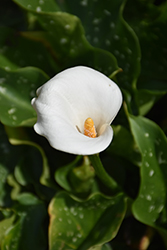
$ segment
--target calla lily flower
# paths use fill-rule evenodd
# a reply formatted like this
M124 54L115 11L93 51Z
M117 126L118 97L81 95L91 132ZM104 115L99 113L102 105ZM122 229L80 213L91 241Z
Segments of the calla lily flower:
M43 85L37 90L37 98L32 98L32 105L37 113L37 122L34 126L35 132L45 137L46 137L52 147L58 150L74 154L83 155L90 155L98 153L106 149L112 140L113 136L113 131L110 125L120 109L122 102L122 95L118 86L110 79L101 73L88 67L80 66L76 67L70 68L63 71L55 76Z

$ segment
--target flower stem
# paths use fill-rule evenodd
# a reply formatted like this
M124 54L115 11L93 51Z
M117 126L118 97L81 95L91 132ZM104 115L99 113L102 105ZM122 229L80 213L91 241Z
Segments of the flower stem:
M113 72L109 77L111 79L112 79L119 73L123 71L121 68L119 68Z
M89 158L94 168L97 175L102 182L114 192L114 193L119 191L120 189L119 185L117 183L105 170L99 157L100 156L96 154L94 155L89 155Z

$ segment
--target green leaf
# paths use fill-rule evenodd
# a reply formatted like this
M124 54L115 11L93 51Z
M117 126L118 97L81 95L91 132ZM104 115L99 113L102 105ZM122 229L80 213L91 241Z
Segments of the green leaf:
M89 250L112 250L111 246L107 244L106 244L102 246L97 246L89 248Z
M141 75L139 79L138 86L141 89L147 89L160 91L161 90L165 90L167 87L166 83L167 75L166 69L167 65L166 59L167 51L167 40L166 33L167 35L166 26L167 18L166 13L167 7L167 3L164 4L163 8L159 8L152 4L151 6L148 2L138 1L138 10L140 12L136 12L135 20L134 21L131 14L127 15L133 19L129 21L135 30L137 34L140 41L141 46L142 58L141 62L142 68ZM144 14L144 17L141 19L141 10ZM132 9L134 7L132 1L130 1ZM137 19L138 22L136 22L136 17Z
M58 184L67 191L72 191L72 187L70 182L69 181L69 174L72 169L78 164L81 158L81 156L78 156L73 162L67 165L63 166L56 170L55 174L55 178Z
M123 13L125 2L124 0L110 1L96 1L92 2L84 1L80 1L75 0L71 2L70 0L64 1L58 1L60 6L63 11L66 10L72 14L76 15L80 18L86 33L86 37L93 46L101 48L110 52L117 58L119 67L123 68L123 73L118 75L119 83L121 87L130 89L135 86L140 70L140 48L139 44L138 39L131 27L127 24L123 18Z
M10 206L12 201L10 196L11 188L8 184L7 181L8 176L13 170L18 161L19 155L23 153L23 150L19 147L13 147L9 142L2 124L0 124L0 136L1 140L0 147L0 206L2 207L6 206Z
M159 6L155 4L148 1L138 1L128 0L125 7L124 16L127 21L135 31L138 37L140 43L142 56L141 59L141 73L138 80L137 85L138 91L136 91L135 96L139 110L139 115L144 115L150 110L157 100L167 92L167 70L166 72L167 64L166 58L167 54L167 33L166 29L167 15L166 17L167 4L165 1L162 3L163 7Z
M158 91L143 89L138 89L140 90L136 90L135 95L136 103L139 109L139 114L144 116L145 115L147 114L154 105L161 97L167 93L167 88L166 90Z
M17 217L13 225L7 230L4 238L2 242L1 249L4 250L8 249L21 250L23 249L28 250L45 250L47 245L46 233L45 235L44 232L43 224L46 217L46 209L43 203L36 198L36 197L31 194L27 193L22 193L18 198L18 203L14 209L17 216Z
M67 165L63 166L56 170L55 174L55 178L58 184L66 190L75 193L88 193L92 190L94 182L95 171L94 170L90 163L89 159L87 156L83 157L81 156L77 156L75 160L71 163Z
M101 250L112 250L111 246L107 244L106 244L102 246Z
M21 158L20 156L20 160L16 166L14 173L17 180L23 186L31 183L36 187L37 191L46 195L51 198L53 194L53 190L50 190L53 189L58 189L57 185L56 184L51 177L49 165L48 160L46 156L44 151L41 146L31 140L28 134L25 129L26 128L21 127L21 128L10 127L6 126L5 128L9 139L9 142L13 145L27 145L26 154L24 154ZM43 190L42 185L43 185L51 189L48 190ZM45 194L45 191L47 191L47 193Z
M56 61L52 57L48 48L41 43L37 37L34 41L24 36L24 32L19 32L12 29L8 27L0 27L0 45L1 49L0 58L0 66L8 70L15 70L24 67L33 66L41 69L49 75L53 75L57 69L58 67Z
M6 218L0 221L0 245L1 247L1 243L5 236L7 230L11 227L12 227L13 221L14 223L15 215L13 215L8 218Z
M49 206L50 221L49 240L50 250L56 250L60 247L65 250L69 249L75 249L86 250L90 248L90 247L103 245L104 243L109 241L115 237L125 214L126 207L124 197L122 194L112 198L106 197L100 194L94 194L88 199L84 201L80 201L64 192L59 192L52 200Z
M112 142L107 150L109 152L113 154L115 154L129 160L130 161L136 165L139 166L141 165L141 156L139 151L138 148L135 143L132 134L124 127L119 125L117 126L112 126L114 131L114 137ZM128 142L128 148L127 145L127 140Z
M3 124L11 126L32 126L36 120L36 114L35 110L31 107L31 99L35 96L35 92L37 88L48 80L48 78L41 70L31 67L24 68L14 71L10 71L0 68L0 119Z
M151 121L143 117L139 117L129 116L130 126L136 142L142 154L141 177L141 183L139 193L137 198L133 204L133 214L138 220L159 230L163 235L167 235L167 230L166 226L167 220L167 181L167 139L165 135L158 125ZM165 240L166 244L167 244L166 238Z
M59 7L58 6L54 0L46 0L48 1L40 0L41 1L37 0L31 0L27 1L23 0L12 0L15 2L21 6L21 7L31 10L33 10L37 12L52 12L59 11Z
M58 65L60 65L60 71L62 69L80 64L92 67L106 74L106 75L110 75L114 71L118 69L117 62L114 56L110 53L101 49L95 48L91 46L88 42L85 37L84 30L80 21L78 17L67 13L58 11L54 12L49 11L53 8L51 6L46 9L40 9L44 11L37 11L38 6L32 5L32 8L28 8L29 1L14 0L16 3L34 15L38 23L41 27L40 32L39 30L30 32L23 32L22 34L27 38L31 40L38 40L48 48ZM48 0L47 5L49 6L50 2Z

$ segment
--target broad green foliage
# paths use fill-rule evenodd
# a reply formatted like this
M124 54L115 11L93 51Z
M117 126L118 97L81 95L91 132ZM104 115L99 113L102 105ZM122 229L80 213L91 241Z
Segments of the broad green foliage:
M57 182L60 186L66 190L71 192L83 194L86 193L90 193L95 186L94 178L95 174L95 172L90 163L89 158L85 156L83 160L81 156L78 156L73 162L69 164L58 169L55 174L55 178Z
M161 227L165 229L167 234L167 227L165 226L167 222L167 165L167 139L163 133L158 126L154 123L150 121L145 118L139 117L134 117L130 116L130 123L133 135L138 146L142 154L141 176L142 180L140 188L139 194L133 205L133 212L136 218L142 222L157 228ZM167 240L166 243L167 246Z
M166 26L167 18L166 11L167 7L167 3L165 3L161 6L158 7L154 5L150 4L147 5L143 4L143 1L137 1L136 5L132 4L135 2L132 0L127 1L127 8L125 8L125 14L128 22L135 31L138 37L139 38L142 56L141 61L141 73L138 80L137 86L139 90L136 94L136 100L139 107L139 111L141 115L145 115L159 98L167 92L167 86L166 81L167 73L166 69L167 65L166 57L167 51L167 33ZM135 11L135 17L133 14Z
M16 2L20 5L27 10L31 10L31 14L35 16L34 17L37 23L39 23L41 27L40 32L24 32L24 36L32 40L40 40L50 51L55 61L58 65L58 70L67 67L74 65L80 64L90 66L92 66L97 69L104 72L109 75L117 68L117 64L115 59L113 55L102 50L93 48L88 42L85 37L84 31L80 21L76 16L66 13L58 11L56 5L52 6L53 0L46 3L47 7L46 9L47 13L43 11L43 4L39 5L37 1L32 3L32 6L30 1L21 1L17 0Z
M49 235L49 239L50 249L55 250L62 245L62 249L77 249L86 250L95 245L101 245L107 241L111 240L115 235L119 227L121 221L124 216L125 210L125 206L124 197L121 195L117 196L114 198L108 198L103 196L99 194L95 194L85 201L76 200L71 197L65 192L61 192L53 198L49 206L50 222ZM112 221L112 224L108 223L108 221Z
M147 250L167 249L167 113L166 109L167 105L167 2L158 0L145 1L141 0L72 0L3 0L0 9L0 250L107 250L140 249ZM31 99L36 96L36 90L49 79L62 70L79 65L89 66L103 73L114 80L122 90L124 102L122 107L112 126L114 131L114 137L112 143L99 157L99 162L93 157L71 155L53 149L44 138L37 135L32 128L37 119L35 110L31 107ZM99 168L99 164L104 166L103 172Z
M108 149L108 151L122 157L127 159L135 164L139 166L141 165L141 159L140 153L136 144L135 143L132 134L124 127L119 125L115 127L113 127L115 136L112 143ZM128 142L128 149L127 146L127 140ZM124 138L124 140L121 139Z
M0 119L2 123L7 125L14 126L32 126L36 118L36 114L30 103L31 99L35 95L35 91L40 85L48 80L48 78L41 70L30 67L26 67L28 68L19 69L15 71L9 71L4 69L0 69L0 76L1 74L0 83Z
M6 232L2 241L1 248L1 249L5 250L6 249L23 249L23 248L27 250L30 249L46 249L46 238L47 238L42 227L40 226L44 223L44 219L46 215L46 210L44 204L31 194L27 193L23 193L17 197L17 203L14 209L15 216L15 220L13 222L13 216L8 219L6 219L5 224L6 228L9 224L10 226L9 228L8 226L8 231L7 235ZM13 224L14 225L10 225L12 220ZM3 219L2 223L4 223Z

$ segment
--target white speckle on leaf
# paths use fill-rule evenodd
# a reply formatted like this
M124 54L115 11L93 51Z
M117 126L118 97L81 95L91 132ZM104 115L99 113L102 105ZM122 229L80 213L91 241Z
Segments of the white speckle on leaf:
M107 9L104 9L104 13L108 16L112 15L111 14Z
M150 170L149 175L151 178L154 174L154 170Z
M145 162L145 166L148 167L149 167L149 163L147 162Z
M68 24L66 24L65 27L65 29L70 29L70 25Z
M13 114L12 119L16 121L17 119L18 118L14 115Z
M93 41L94 43L98 43L99 41L100 40L96 37L94 37Z
M71 224L73 222L69 219L67 220L68 224Z
M157 209L158 213L159 213L163 210L164 206L165 205L159 205L161 206Z
M7 80L5 78L0 78L0 84L2 84Z
M149 137L149 133L145 133L145 137Z
M165 153L161 152L160 152L158 156L158 160L159 164L167 163L167 160L162 158L162 155Z
M67 43L67 39L65 38L61 38L60 41L61 44L66 44Z
M41 12L41 7L39 5L36 9L37 12Z
M94 24L96 25L100 23L100 19L99 18L95 18L93 21L93 25Z
M71 207L70 210L71 213L73 214L75 210L74 207Z
M1 86L0 87L0 93L5 94L6 90L6 88Z
M16 109L17 108L12 108L8 110L8 114L10 114L10 115L14 113L15 113Z
M77 240L76 236L75 238L74 236L72 239L73 242L76 242Z
M146 195L146 199L149 201L153 200L151 199L153 198L149 195Z
M151 153L150 151L149 156L152 157L153 155L152 151Z
M109 41L107 38L105 42L108 47L111 43L110 40Z
M119 40L120 39L118 35L115 34L114 37L115 40Z
M127 50L126 50L129 55L133 53L132 52L128 47Z
M9 71L7 70L10 70L10 68L11 67L7 66L6 65L5 70Z
M115 25L112 21L110 25L111 28L115 28Z
M77 235L78 238L81 238L82 236L81 232L80 234L79 232Z
M79 3L83 6L87 6L87 0L83 0Z
M151 212L154 210L155 210L155 206L153 205L150 206L148 211Z
M80 213L79 216L80 219L83 219L84 218L84 214Z

